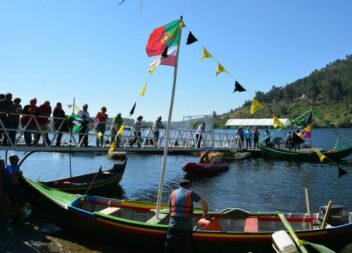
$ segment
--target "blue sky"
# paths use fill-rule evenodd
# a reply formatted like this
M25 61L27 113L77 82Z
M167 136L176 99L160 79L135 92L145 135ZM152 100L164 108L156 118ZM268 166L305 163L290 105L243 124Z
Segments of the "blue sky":
M210 114L214 111L219 114L241 106L245 100L252 99L256 91L269 91L273 85L282 86L303 77L337 59L341 59L351 53L352 37L351 29L352 19L352 1L335 1L241 0L213 1L189 0L167 1L163 0L147 1L127 0L120 6L114 0L62 0L58 1L36 0L0 0L0 92L10 92L22 99L22 105L26 105L31 97L37 97L39 105L47 99L53 104L59 101L66 105L75 99L78 106L88 102L90 114L94 116L102 106L107 106L109 117L119 112L126 118L135 100L138 104L134 116L143 115L145 120L153 120L160 114L166 121L170 100L173 74L173 67L159 66L151 77L148 73L149 64L154 60L146 55L145 48L149 35L153 29L176 19L182 14L186 25L182 37L173 120L182 120L183 116ZM200 62L202 48L200 44L184 45L189 29L223 66L247 89L248 93L233 93L233 79L224 73L215 78L216 61L210 59ZM148 85L144 98L137 96L147 79Z

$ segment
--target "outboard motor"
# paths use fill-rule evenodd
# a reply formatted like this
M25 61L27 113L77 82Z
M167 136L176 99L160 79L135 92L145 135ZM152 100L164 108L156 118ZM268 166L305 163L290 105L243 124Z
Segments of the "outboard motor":
M330 209L330 212L328 217L327 218L327 224L329 224L332 226L337 226L345 224L349 222L348 211L346 207L342 205L332 205ZM321 221L322 222L324 218L326 212L327 206L321 206L319 210L319 221Z

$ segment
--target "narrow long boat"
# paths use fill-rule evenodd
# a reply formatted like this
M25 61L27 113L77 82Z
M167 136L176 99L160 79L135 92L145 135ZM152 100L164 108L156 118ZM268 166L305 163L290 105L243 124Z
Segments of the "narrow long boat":
M113 189L119 183L123 176L126 166L127 162L127 158L119 163L115 163L111 169L107 170L100 170L94 173L86 174L74 177L56 180L42 183L46 185L59 190L74 193L80 193L85 194L89 189L89 194L93 194L104 193L109 189Z
M22 178L21 182L34 206L44 211L49 218L59 226L91 236L96 239L107 239L117 244L117 246L126 245L143 248L143 252L162 252L163 243L168 229L169 214L167 206L162 206L159 217L155 216L155 205L146 203L93 196L69 194L49 187L43 184ZM209 212L211 223L206 229L201 229L197 223L203 213L199 209L195 209L193 221L194 225L193 240L195 252L272 252L272 232L285 229L276 212L249 212L236 208L221 209ZM298 238L311 242L322 244L337 251L352 241L352 225L351 220L352 214L342 207L338 212L330 212L332 216L327 219L329 224L322 229L322 214L316 213L309 217L304 213L288 213L284 214L286 218L294 229Z
M279 149L266 146L260 143L258 146L262 153L266 156L277 159L290 160L294 160L303 162L307 161L308 162L320 162L319 157L315 151L318 150L330 160L334 161L338 161L352 154L352 147L345 149L337 151L332 151L334 150L329 151L318 149L310 148L306 148L294 151L286 149Z

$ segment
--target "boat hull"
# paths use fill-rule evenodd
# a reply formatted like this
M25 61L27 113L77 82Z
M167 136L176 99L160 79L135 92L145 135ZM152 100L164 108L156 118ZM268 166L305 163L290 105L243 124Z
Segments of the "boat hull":
M89 194L104 194L109 190L113 190L121 180L123 176L127 163L127 159L119 163L114 164L113 168L109 170L103 171L99 171L95 173L87 174L70 178L68 178L52 181L46 182L42 182L46 185L62 191L73 193L77 193L86 194L89 190Z
M158 223L150 223L138 217L142 214L150 214L156 205L125 200L120 200L91 196L78 196L58 191L38 183L23 179L21 182L26 192L30 194L34 206L44 211L48 217L61 227L76 231L91 236L96 239L109 240L113 242L133 248L137 247L142 248L144 252L161 252L168 228L168 218L163 219ZM222 223L222 230L200 230L195 228L193 235L194 252L272 252L271 248L273 231L264 232L246 231L245 225L237 223L230 226L244 226L244 230L235 232L225 228L226 223ZM317 228L313 230L296 230L297 238L315 243L320 243L335 250L339 250L347 244L352 241L352 223L323 229ZM241 216L257 217L261 224L271 224L276 222L276 231L284 228L275 213L251 213L238 209L226 209L221 211L211 212L210 215L220 221L228 216L235 221L241 221ZM133 211L133 215L129 219L125 216L116 216L112 213L107 213L103 210L115 208L119 213L121 209ZM299 219L304 223L308 218L304 215L291 218L291 214L287 214L289 220L292 224ZM195 210L194 223L201 217L201 211Z
M294 160L304 162L320 162L320 158L314 150L307 150L291 151L284 149L276 149L269 147L266 146L262 144L259 144L259 148L264 155L268 157L276 159L289 160ZM325 155L328 159L329 160L334 161L338 161L346 157L351 154L352 154L352 147L347 149L339 151L333 152L325 151L321 151L321 153Z

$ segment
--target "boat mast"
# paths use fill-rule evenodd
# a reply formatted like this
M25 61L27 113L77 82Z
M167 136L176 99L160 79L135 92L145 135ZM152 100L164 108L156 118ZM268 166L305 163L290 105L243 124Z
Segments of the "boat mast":
M178 65L178 59L180 50L180 46L182 31L182 27L180 27L180 34L179 41L177 46L176 59L176 64L174 68L173 83L171 98L168 117L167 125L166 130L165 144L164 149L162 165L160 176L160 177L157 202L156 209L156 218L159 219L160 208L162 197L163 187L166 168L167 156L168 152L169 140L169 135L172 116L174 100L175 92L176 88L176 84ZM180 18L180 24L181 26L182 19L182 15Z

